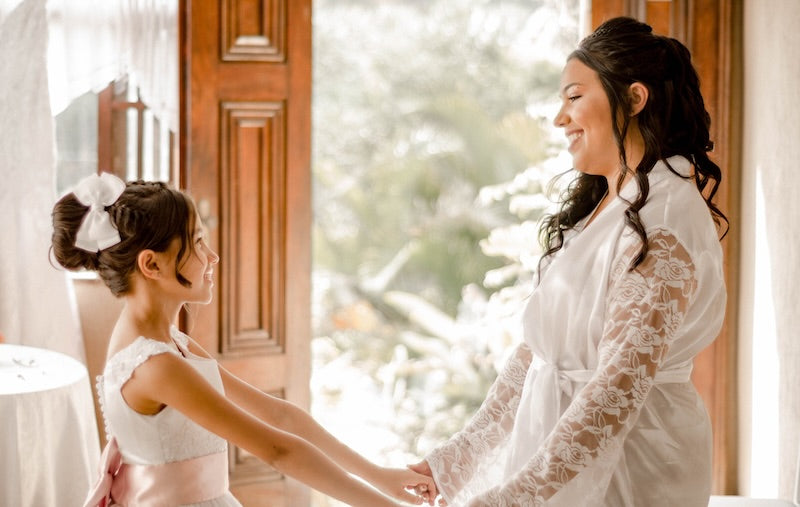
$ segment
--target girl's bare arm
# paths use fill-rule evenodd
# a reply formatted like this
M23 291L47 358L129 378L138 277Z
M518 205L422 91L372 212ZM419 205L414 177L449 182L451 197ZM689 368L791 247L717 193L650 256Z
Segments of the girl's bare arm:
M181 358L170 354L160 354L151 357L137 368L133 376L123 388L123 394L129 404L140 405L152 402L167 405L179 411L201 426L252 453L278 470L303 482L325 494L355 506L377 506L398 507L397 503L350 475L316 446L299 436L278 428L250 413L216 390L190 365Z

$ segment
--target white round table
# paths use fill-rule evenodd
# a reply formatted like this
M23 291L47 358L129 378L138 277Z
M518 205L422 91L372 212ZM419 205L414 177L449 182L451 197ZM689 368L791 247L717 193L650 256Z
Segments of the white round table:
M0 344L0 464L0 475L2 482L0 489L0 506L29 507L62 505L67 506L82 505L88 491L96 478L100 452L91 388L85 366L71 357L49 350L18 345Z

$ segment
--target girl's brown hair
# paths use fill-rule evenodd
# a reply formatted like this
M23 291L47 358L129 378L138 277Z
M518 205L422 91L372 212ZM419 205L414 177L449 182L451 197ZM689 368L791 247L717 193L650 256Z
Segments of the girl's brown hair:
M115 296L122 296L131 290L131 275L137 268L137 256L143 250L148 249L158 252L165 252L175 238L180 238L180 243L175 270L178 281L187 287L192 284L180 274L183 259L192 252L192 238L195 225L196 213L193 201L185 194L161 182L134 181L127 183L124 191L115 203L105 208L109 213L111 222L119 231L121 242L98 252L89 252L75 246L76 234L89 207L80 203L73 193L68 193L55 204L52 214L53 233L51 250L57 262L68 270L86 269L96 271Z

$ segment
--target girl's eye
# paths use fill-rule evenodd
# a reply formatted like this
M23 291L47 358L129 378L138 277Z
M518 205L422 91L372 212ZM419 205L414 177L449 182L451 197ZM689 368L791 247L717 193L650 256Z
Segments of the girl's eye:
M575 95L573 96L569 96L568 99L571 102L573 102L581 97L580 95Z

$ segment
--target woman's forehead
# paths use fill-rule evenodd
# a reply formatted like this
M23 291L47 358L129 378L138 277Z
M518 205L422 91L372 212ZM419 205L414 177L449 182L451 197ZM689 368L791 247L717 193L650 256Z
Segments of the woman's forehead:
M587 85L598 82L597 73L577 58L571 58L565 65L561 75L560 86L560 92L564 95L571 87L581 85Z

